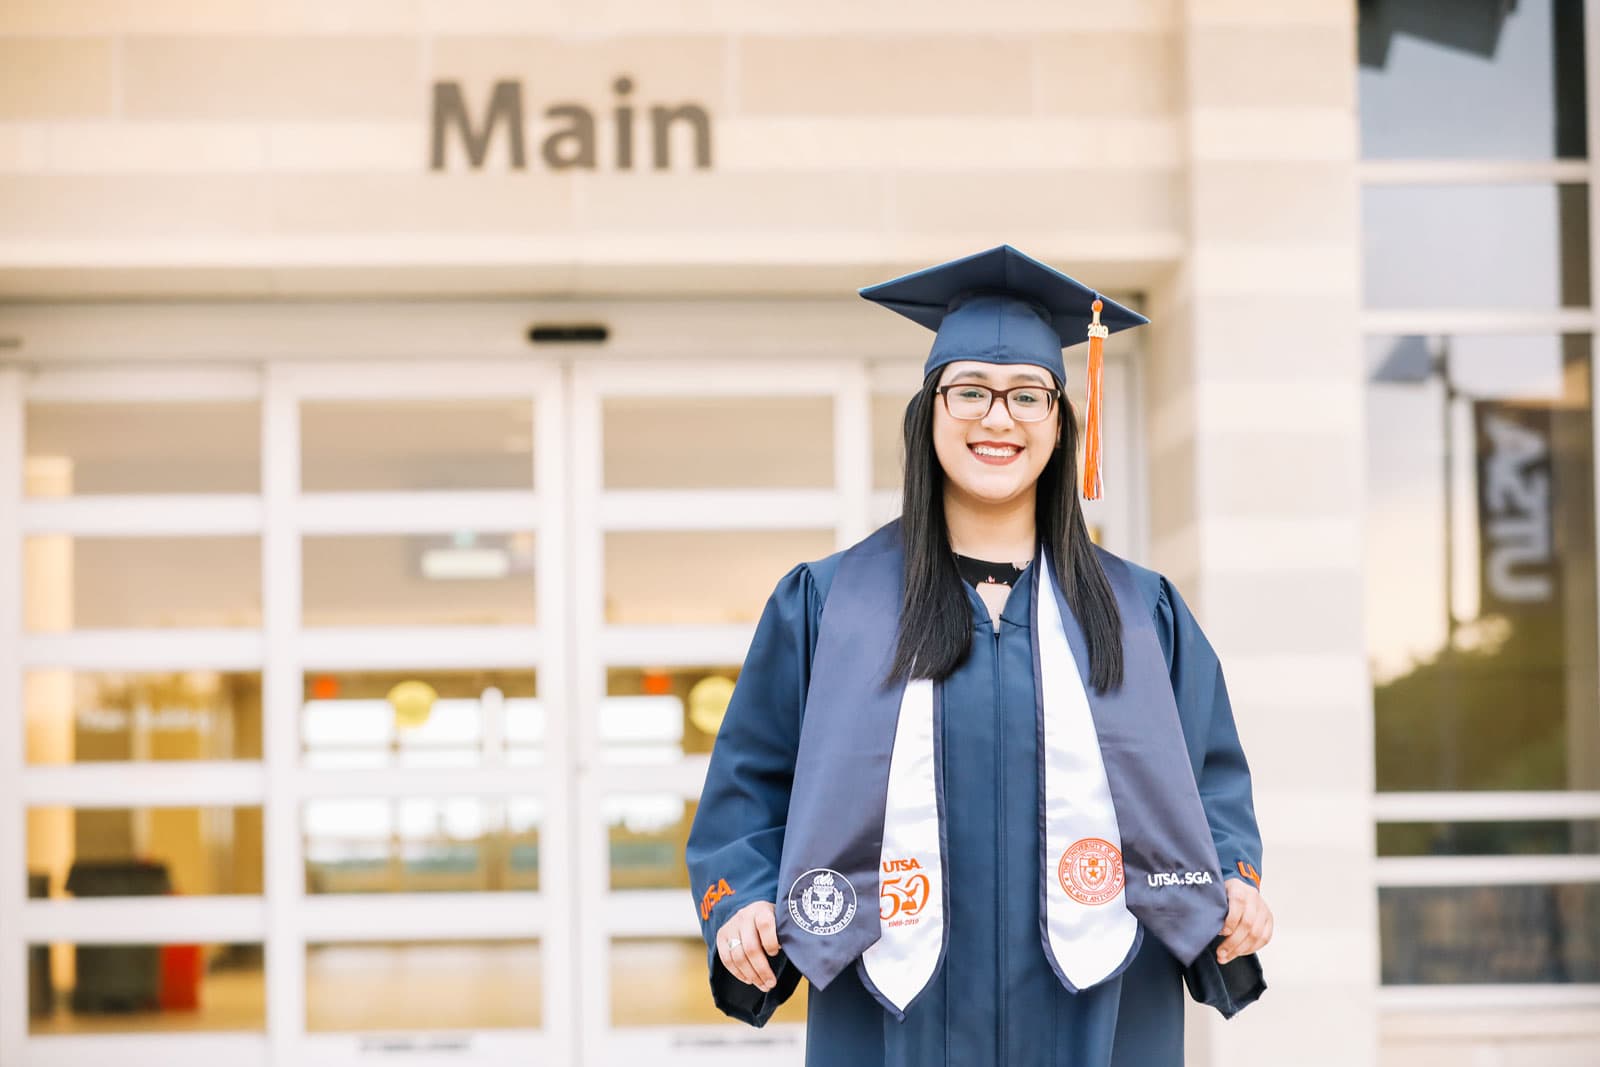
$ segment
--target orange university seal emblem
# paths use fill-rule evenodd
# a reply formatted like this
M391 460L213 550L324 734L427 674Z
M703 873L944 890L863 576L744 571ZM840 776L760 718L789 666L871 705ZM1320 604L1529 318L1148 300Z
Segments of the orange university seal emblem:
M1063 890L1073 899L1085 905L1100 905L1114 899L1124 886L1124 873L1121 855L1117 848L1101 838L1084 838L1073 843L1062 855L1058 870L1058 877Z

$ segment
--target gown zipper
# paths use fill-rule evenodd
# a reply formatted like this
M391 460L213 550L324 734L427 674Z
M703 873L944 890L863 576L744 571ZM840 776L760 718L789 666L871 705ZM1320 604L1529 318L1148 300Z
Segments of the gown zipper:
M1007 1063L1007 1041L1005 939L1004 918L1006 911L1004 903L1008 898L1005 887L1005 784L1003 692L1001 662L1001 623L991 619L993 632L994 674L994 704L996 759L996 814L997 890L995 920L997 983L997 1064Z

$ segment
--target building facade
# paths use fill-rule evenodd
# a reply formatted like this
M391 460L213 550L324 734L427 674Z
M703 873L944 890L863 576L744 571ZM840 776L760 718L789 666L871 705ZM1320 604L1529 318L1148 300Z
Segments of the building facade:
M1600 873L1589 228L1590 4L1529 0L1440 21L1422 3L998 0L975 28L971 4L761 4L466 0L97 4L14 0L0 7L0 906L0 1063L70 1065L135 1054L167 1064L463 1063L800 1062L802 1001L756 1032L713 1015L681 851L722 707L765 596L787 567L851 543L898 510L898 431L929 336L854 297L855 287L1006 241L1144 309L1153 324L1110 343L1107 493L1090 513L1101 542L1172 577L1219 648L1255 781L1277 937L1264 954L1271 992L1232 1023L1191 1014L1190 1063L1577 1065L1600 1051Z

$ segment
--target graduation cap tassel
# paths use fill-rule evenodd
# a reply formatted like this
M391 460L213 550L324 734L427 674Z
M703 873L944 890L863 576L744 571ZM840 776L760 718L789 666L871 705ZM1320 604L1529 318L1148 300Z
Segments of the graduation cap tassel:
M1085 443L1083 481L1083 496L1089 500L1099 499L1102 494L1102 423L1103 347L1110 330L1099 321L1104 302L1097 297L1092 304L1093 317L1089 327L1088 383L1085 422Z

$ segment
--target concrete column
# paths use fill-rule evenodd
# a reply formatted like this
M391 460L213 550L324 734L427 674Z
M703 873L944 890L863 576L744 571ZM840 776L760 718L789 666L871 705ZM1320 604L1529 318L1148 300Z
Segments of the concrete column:
M1272 1063L1349 1067L1376 1063L1377 922L1373 870L1371 697L1363 634L1363 373L1359 326L1359 234L1355 97L1355 6L1344 0L1185 0L1183 11L1188 177L1187 251L1177 272L1151 293L1153 327L1145 390L1150 462L1152 560L1182 588L1220 654L1253 774L1265 846L1263 890L1277 917L1277 935L1263 955L1270 989L1260 1003L1227 1024L1209 1011L1190 1014L1191 1064Z

